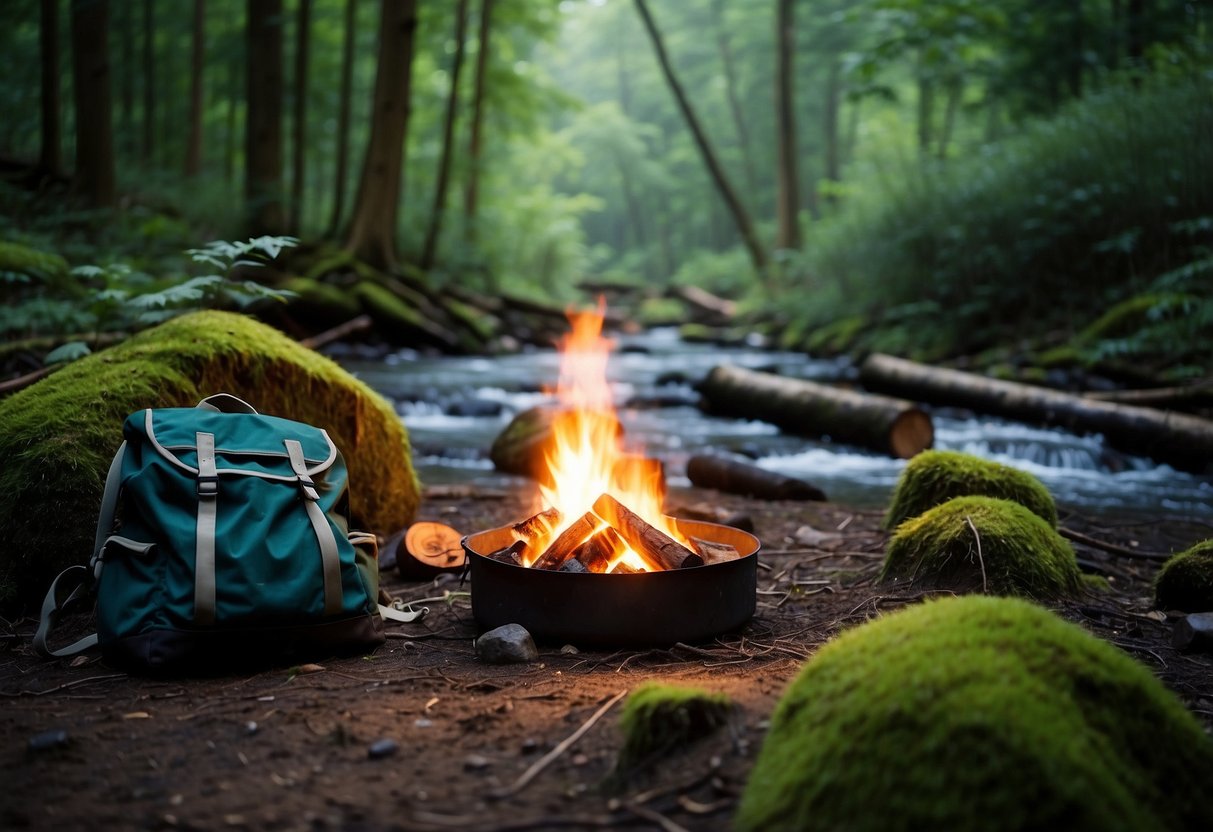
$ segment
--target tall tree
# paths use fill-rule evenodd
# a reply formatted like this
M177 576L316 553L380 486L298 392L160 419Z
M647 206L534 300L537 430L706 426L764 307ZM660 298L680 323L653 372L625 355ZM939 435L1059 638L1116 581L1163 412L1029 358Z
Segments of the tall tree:
M247 204L249 230L255 234L276 234L282 232L284 225L282 205L282 136L283 66L282 0L248 0L248 36L245 195Z
M294 81L295 89L293 115L292 162L292 173L289 227L293 233L298 233L301 227L301 216L304 197L307 107L308 95L308 71L310 38L311 0L299 0L297 20Z
M712 0L712 10L716 32L717 47L721 57L724 73L726 95L741 151L747 187L752 195L757 189L757 181L747 121L741 103L738 81L728 29L724 17L724 0Z
M748 212L739 199L716 155L712 146L697 117L687 96L672 67L661 35L644 0L635 0L635 4L651 39L661 68L712 178L731 215L756 270L761 274L765 274L768 260Z
M344 34L340 81L338 121L336 137L333 210L329 225L328 236L335 236L343 215L347 178L353 69L356 20L356 0L346 0L344 18Z
M411 71L417 23L417 0L380 0L380 37L371 129L369 141L346 245L355 255L377 267L388 268L396 263L395 231L403 179L404 143L410 112Z
M458 0L455 13L455 51L452 62L450 88L444 122L442 146L432 211L419 265L424 269L429 269L434 261L443 219L452 154L458 101L459 82L464 58L468 10L468 0Z
M465 191L464 213L465 217L465 233L469 243L475 242L477 232L476 224L482 145L482 126L485 103L485 91L488 60L490 52L491 18L494 0L482 0L478 40L478 51L473 93L472 114L468 153L469 167Z
M143 95L143 131L142 156L145 163L152 163L154 148L156 100L155 91L155 21L154 0L143 0L143 48L142 53Z
M135 65L135 47L136 9L132 2L121 3L120 36L120 117L119 122L120 152L130 155L136 151L137 138L135 128L135 79L138 71Z
M73 61L73 89L76 114L76 185L91 207L109 207L115 202L116 192L111 120L112 116L108 38L109 0L73 0L71 8L71 30Z
M793 0L777 0L776 36L777 40L776 98L777 128L777 226L776 247L782 249L800 249L801 237L799 223L799 183L797 169L797 139L794 113L795 101L793 82L793 58L795 50L795 33L793 11Z
M39 167L50 174L58 174L62 167L60 110L61 104L59 22L58 0L42 0L40 16L41 108L41 143Z
M841 59L835 56L830 59L826 82L823 122L824 146L824 177L827 182L836 183L841 179L840 131L839 120L841 92ZM836 192L831 188L826 195L826 201L832 203L836 201ZM810 203L814 201L814 195L810 193Z
M203 123L203 78L205 63L205 0L194 0L192 35L192 52L191 56L189 130L185 160L185 175L189 177L197 176L201 168Z

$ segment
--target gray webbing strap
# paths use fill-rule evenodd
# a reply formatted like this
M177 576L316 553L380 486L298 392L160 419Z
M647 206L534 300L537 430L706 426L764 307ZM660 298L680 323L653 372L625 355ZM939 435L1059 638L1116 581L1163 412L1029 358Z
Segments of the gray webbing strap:
M200 409L224 413L258 414L254 407L240 398L226 393L218 393L203 399L195 406Z
M121 469L127 446L127 441L123 441L116 452L106 477L96 532L92 558L90 565L94 572L94 580L98 578L100 557L106 540L113 531L114 521L121 485Z
M213 434L198 432L196 436L198 470L197 487L198 505L196 531L194 621L198 625L214 624L216 605L215 547L218 487L218 479L215 456L215 439Z
M77 597L88 581L89 569L82 565L74 565L60 573L51 584L41 609L39 624L33 640L34 649L43 657L63 657L75 655L97 644L98 640L97 634L91 634L66 647L53 651L48 648L47 641L51 629L61 608L57 601L58 585L65 576L78 570L84 574L63 605L65 606Z
M339 615L343 609L340 562L336 539L327 516L318 503L319 494L308 472L301 444L296 440L284 440L290 462L300 486L306 510L314 530L321 553L324 587L324 615Z

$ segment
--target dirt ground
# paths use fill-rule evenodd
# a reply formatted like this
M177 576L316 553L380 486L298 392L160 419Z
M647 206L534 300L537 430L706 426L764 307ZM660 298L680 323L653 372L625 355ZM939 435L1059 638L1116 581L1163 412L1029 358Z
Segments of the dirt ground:
M471 641L477 634L465 586L450 578L408 584L389 571L384 586L402 599L422 599L431 612L417 624L391 625L389 642L369 657L318 661L315 668L274 667L252 675L174 680L132 678L91 660L40 662L28 648L33 620L6 623L0 646L0 829L519 830L549 828L727 829L771 712L784 686L818 647L840 631L923 597L883 589L875 581L885 540L879 512L823 503L771 503L689 489L672 494L672 514L710 519L704 506L750 516L761 541L757 615L741 630L707 643L646 650L575 650L560 644L541 645L538 663L488 666L476 659ZM1213 534L1208 524L1167 521L1094 521L1063 512L1063 526L1109 546L1074 545L1085 570L1107 576L1113 590L1058 607L1059 612L1146 663L1207 726L1213 725L1213 655L1180 655L1170 647L1170 622L1149 607L1149 580L1159 564L1143 554L1177 551ZM651 679L726 692L739 706L729 729L673 755L612 793L602 789L620 746L617 696ZM427 491L420 518L442 521L466 533L514 522L525 515L522 496L463 487ZM29 739L53 729L66 732L67 742L33 751ZM371 747L385 738L397 744L396 752L375 759ZM575 743L564 741L592 721Z

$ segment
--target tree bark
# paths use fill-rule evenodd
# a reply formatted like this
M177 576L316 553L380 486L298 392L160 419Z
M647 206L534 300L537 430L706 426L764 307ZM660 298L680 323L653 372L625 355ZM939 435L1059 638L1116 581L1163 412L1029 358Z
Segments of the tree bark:
M827 75L823 123L825 179L832 184L840 181L841 160L840 149L840 131L839 122L841 90L841 69L840 60L836 57L831 60ZM825 196L826 202L833 204L837 202L837 195L832 188Z
M795 105L793 61L795 50L795 33L793 9L793 0L778 0L776 33L777 47L776 93L777 149L777 223L776 248L797 250L802 246L799 222L799 181L797 169L797 142L794 109Z
M136 74L135 59L135 5L131 2L121 3L120 42L120 61L121 75L119 80L120 96L120 117L118 134L120 138L119 151L125 155L132 155L135 150L136 137L135 126L135 78Z
M442 146L432 211L420 261L421 268L428 271L433 265L443 221L454 140L454 133L458 107L459 80L461 75L465 49L468 0L459 0L456 7L455 48L451 70L451 80L444 122Z
M116 196L115 173L112 138L112 115L108 42L109 0L73 0L71 10L74 94L76 115L76 184L90 206L107 207L114 205Z
M62 168L60 107L61 103L60 56L59 39L59 0L42 0L40 18L41 107L41 141L39 167L48 174L57 175Z
M954 129L956 114L965 89L963 79L957 78L948 84L944 121L937 145L937 158L946 159L948 149Z
M729 366L715 367L699 389L709 412L771 422L791 433L808 436L828 436L835 441L852 443L901 458L909 458L932 446L933 428L930 417L912 402Z
M154 151L156 99L155 92L155 19L154 0L143 0L143 26L142 61L143 83L143 119L142 156L145 164L152 164Z
M311 8L312 0L299 0L297 19L296 44L294 67L294 80L295 90L293 114L292 155L292 172L290 202L290 213L288 226L293 234L298 234L301 227L305 180L305 164L308 88L308 78Z
M865 386L894 395L900 395L935 404L957 406L1022 421L1060 426L1073 431L1103 434L1109 443L1127 452L1146 455L1186 470L1203 471L1213 465L1213 421L1184 414L1095 400L1025 384L996 380L970 373L928 366L882 354L872 354L861 366L861 379Z
M751 194L757 193L757 181L747 121L741 105L736 72L730 41L724 19L724 0L713 0L712 9L717 38L717 46L720 53L724 72L726 95L741 150L747 186Z
M492 0L482 0L478 39L478 50L472 104L472 119L469 142L469 167L465 193L464 211L465 221L465 237L469 244L475 244L477 233L478 196L482 146L482 127L487 69L490 47Z
M635 0L636 6L652 42L661 68L714 182L730 212L749 254L756 271L761 275L765 275L768 259L748 213L739 199L718 159L706 134L703 130L687 96L672 67L661 35L652 17L645 0Z
M715 454L696 454L687 461L687 475L693 486L764 499L803 501L826 501L827 497L822 490L803 480L785 476L742 461Z
M190 177L197 176L201 168L203 121L203 78L205 63L205 0L194 0L192 38L191 78L190 97L189 131L185 161L185 176Z
M380 39L371 131L346 247L358 257L379 268L389 268L396 263L395 231L402 184L405 141L410 111L411 71L417 22L417 0L381 0Z
M223 161L224 165L224 181L229 184L234 180L235 170L237 135L237 103L241 96L242 78L238 64L234 62L229 65L228 71L229 88L227 96L226 119L226 130Z
M249 230L253 235L282 233L284 226L282 203L282 140L283 62L282 0L249 0L248 12L247 103L246 123L245 188Z
M933 138L934 88L931 80L920 74L917 80L917 133L918 149L924 156L929 154Z
M1069 42L1066 46L1069 60L1068 67L1068 82L1070 95L1074 98L1081 98L1083 87L1084 53L1085 45L1085 20L1083 12L1083 0L1070 0Z
M344 32L339 99L339 107L335 153L334 194L333 210L329 225L328 236L336 236L344 213L347 178L353 69L356 21L356 0L346 0L344 20Z

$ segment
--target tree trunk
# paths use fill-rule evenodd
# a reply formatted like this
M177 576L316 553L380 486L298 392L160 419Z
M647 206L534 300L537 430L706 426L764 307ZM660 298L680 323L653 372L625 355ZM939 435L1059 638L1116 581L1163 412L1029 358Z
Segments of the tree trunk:
M645 0L634 0L651 39L661 68L716 186L729 209L757 273L766 276L767 256L747 211L738 198L709 141L671 65L660 33L650 13Z
M802 246L799 222L799 182L797 168L798 153L794 110L795 106L793 61L795 50L795 32L792 0L778 0L776 33L777 49L776 91L775 99L777 128L777 223L776 248L797 250Z
M143 26L142 61L143 83L143 126L142 156L144 163L149 165L153 162L155 127L156 98L155 93L155 25L154 0L143 0Z
M308 71L310 38L311 0L299 0L297 19L296 46L294 68L294 80L295 90L293 114L292 157L292 173L290 203L290 214L288 226L293 234L299 234L302 223L302 208L304 200L306 135L308 91Z
M283 59L282 0L248 0L248 30L245 194L249 229L252 234L281 234L284 228L282 205L282 147Z
M924 365L882 354L872 354L861 366L861 379L865 386L894 395L902 395L934 404L957 406L1018 420L1060 426L1076 432L1102 433L1111 444L1128 452L1147 455L1187 470L1202 471L1213 465L1213 421L1183 414L1100 401L1029 385L992 379L979 375Z
M730 366L715 367L699 388L709 412L771 422L791 433L809 436L829 436L833 441L853 443L901 458L909 458L932 446L933 428L930 417L911 402Z
M135 8L132 2L121 3L120 61L121 75L119 80L120 96L120 120L118 134L120 138L119 152L127 156L133 155L135 151L135 77L137 73L135 65Z
M59 0L42 0L40 16L41 107L41 142L39 168L53 176L62 170L60 107L61 103L60 55L59 42Z
M116 198L115 171L112 142L112 117L108 39L109 0L73 0L71 10L74 94L76 115L76 185L92 207L112 207Z
M944 121L938 142L937 155L939 159L946 159L948 149L955 126L955 119L964 90L964 83L962 79L958 78L948 84Z
M346 247L360 258L377 267L388 268L396 263L395 233L402 183L405 140L410 110L411 71L417 22L417 0L381 0L380 39L371 131Z
M1143 62L1145 43L1145 12L1146 0L1127 0L1127 13L1125 17L1126 33L1125 41L1127 62L1136 79L1143 69Z
M482 126L484 106L484 95L489 54L493 0L482 0L478 40L478 51L472 103L472 119L469 143L469 164L465 195L464 213L465 217L465 237L469 244L475 245L477 234L477 220L479 177L481 160Z
M782 475L743 461L717 454L699 454L689 457L686 468L687 476L694 486L766 500L827 501L827 496L822 490L803 480Z
M353 70L356 21L356 0L346 0L344 22L344 33L339 100L339 107L335 153L336 157L334 179L334 201L328 236L336 236L343 216L347 178Z
M1081 98L1083 87L1084 53L1085 45L1085 21L1083 11L1083 0L1071 0L1070 4L1069 39L1066 50L1069 58L1068 73L1069 93L1074 98Z
M713 0L712 9L716 31L718 49L722 59L727 100L742 153L743 162L747 186L751 194L757 193L757 180L747 122L741 104L734 61L727 29L724 19L724 0Z
M933 138L933 130L932 125L934 106L934 89L932 81L920 74L917 83L918 94L917 99L917 130L918 150L924 155L929 154Z
M839 59L835 57L831 60L827 74L823 125L825 152L825 179L832 184L840 181L840 134L839 122L841 82L841 68ZM833 204L837 202L837 195L832 187L825 196L827 202Z
M444 122L442 147L432 211L420 261L421 269L428 270L433 266L443 220L454 140L454 133L457 114L459 85L465 49L468 0L459 0L456 7L455 48L451 70L451 80Z
M227 96L226 119L226 130L224 150L224 181L229 184L234 181L237 137L237 103L241 96L242 80L240 70L236 62L232 62L228 67L229 77L229 88Z
M189 131L185 161L185 176L190 177L197 176L201 168L203 121L203 76L205 64L205 0L194 0L193 18Z

